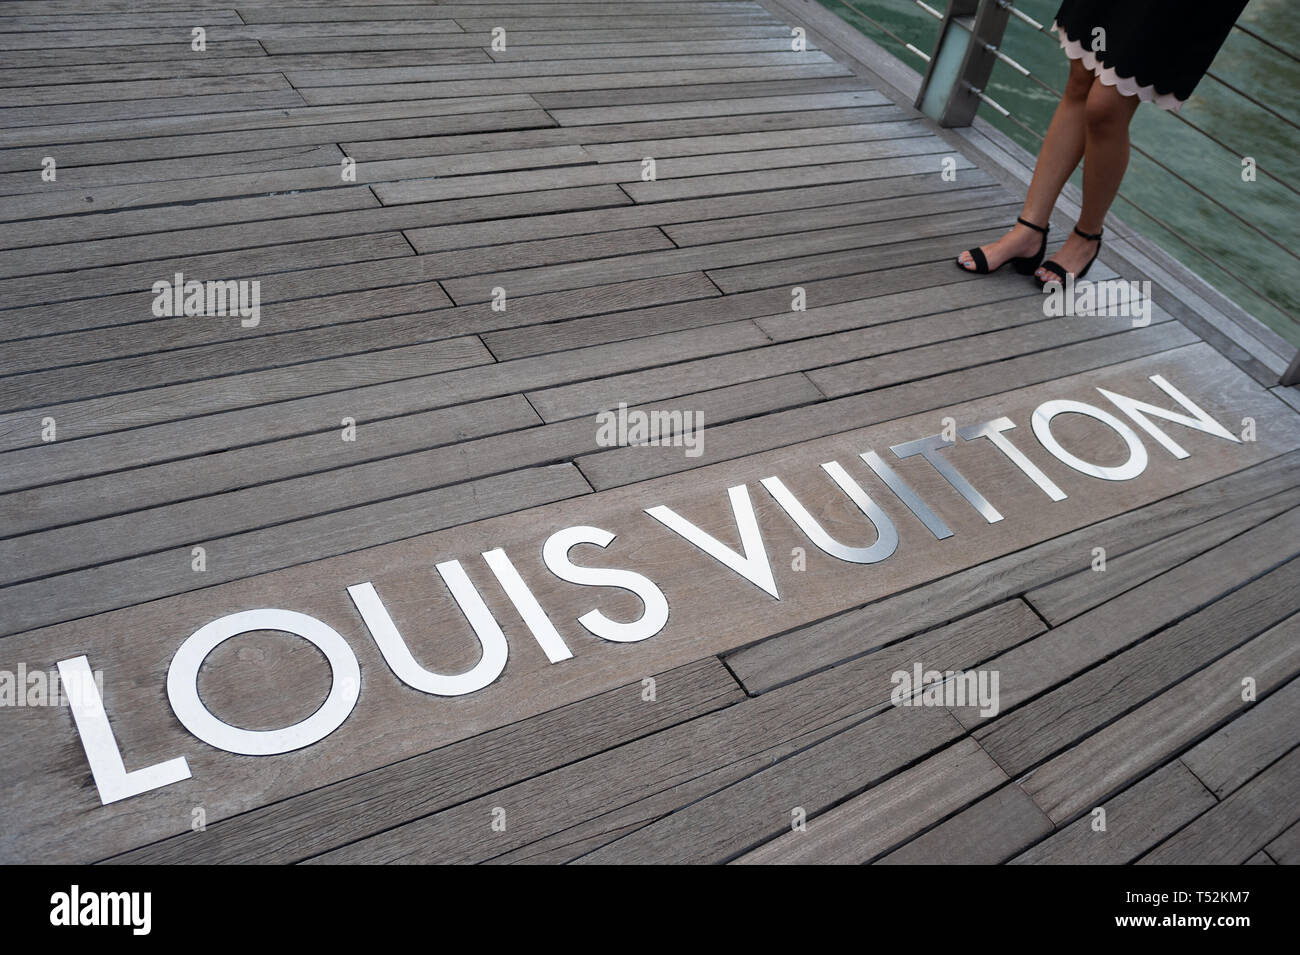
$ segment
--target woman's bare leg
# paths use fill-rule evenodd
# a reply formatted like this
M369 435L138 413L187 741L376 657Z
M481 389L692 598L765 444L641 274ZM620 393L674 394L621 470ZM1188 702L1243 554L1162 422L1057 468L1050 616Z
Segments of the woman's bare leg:
M1053 116L1039 154L1025 203L1020 214L1025 220L1041 225L1047 225L1053 207L1062 189L1084 154L1086 138L1086 107L1095 76L1077 60L1071 60L1069 77L1062 97ZM1033 255L1042 241L1039 233L1018 224L998 241L983 247L990 269L996 268L1012 257ZM959 262L968 269L973 267L968 251L959 255Z
M1118 191L1126 170L1130 153L1129 126L1140 100L1135 96L1125 96L1112 87L1096 82L1088 95L1085 108L1086 124L1086 142L1084 160L1082 209L1077 225L1081 231L1092 234L1101 232L1105 217ZM1098 248L1098 243L1071 232L1064 246L1051 257L1069 273L1076 273L1086 266ZM1046 281L1059 281L1059 277L1039 269L1036 276Z

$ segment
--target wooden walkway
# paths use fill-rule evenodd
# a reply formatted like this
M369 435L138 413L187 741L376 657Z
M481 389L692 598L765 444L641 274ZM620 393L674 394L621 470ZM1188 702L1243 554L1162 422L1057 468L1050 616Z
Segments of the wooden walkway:
M1300 417L1258 362L1198 319L1176 290L1156 287L1152 319L1051 317L1024 276L959 274L954 253L997 236L1018 212L1015 180L968 141L925 121L861 64L791 47L791 3L732 0L257 0L224 7L205 0L9 0L0 12L0 673L47 673L82 654L103 677L102 700L127 772L184 756L190 777L105 806L69 706L0 705L0 860L43 862L479 862L1286 863L1300 860ZM224 615L270 606L312 615L342 636L361 663L355 709L321 742L280 755L234 755L195 738L169 706L168 667L190 633ZM232 726L268 732L308 718L331 692L331 670L305 639L260 630L213 649L197 681L204 704ZM1054 399L1108 405L1099 387L1185 416L1129 418L1150 463L1131 481L1091 478L1045 451L1031 418ZM448 592L447 561L458 560L507 638L503 673L467 695L429 694L400 681L347 588L372 580L421 671L478 671L489 661ZM590 633L593 607L618 624L650 618L653 600L559 576L542 543L564 527L606 528L615 542L577 544L572 563L638 571L666 595L667 624L635 643ZM1014 443L1067 499L1053 500L990 441L963 434L945 452L1002 517L997 522L905 443L1006 415ZM891 704L896 675L914 669L996 673L999 709ZM703 415L700 449L608 445L597 414L619 408ZM257 280L258 316L158 313L156 283ZM837 539L865 547L872 530L819 465L838 460L897 525L897 552L877 564L831 554ZM1079 457L1117 467L1125 447L1094 418L1059 417L1055 435ZM536 618L482 556L501 547L573 658L548 660ZM1151 377L1165 379L1242 441L1201 429ZM762 480L775 474L807 505L818 539ZM1136 264L1109 250L1097 278L1144 279ZM744 488L763 536L748 537L733 487ZM668 507L690 525L684 531L645 511Z

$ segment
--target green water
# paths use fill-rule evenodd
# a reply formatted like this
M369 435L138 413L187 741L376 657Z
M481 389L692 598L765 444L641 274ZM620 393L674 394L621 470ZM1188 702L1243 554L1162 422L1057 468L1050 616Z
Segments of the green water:
M1296 253L1300 248L1300 175L1300 28L1296 21L1294 0L1251 0L1238 23L1256 36L1234 29L1207 75L1180 114L1191 126L1165 111L1147 104L1138 110L1131 129L1135 148L1114 212L1289 341L1300 347L1300 274ZM854 7L925 52L932 52L939 24L910 0L819 0L914 69L924 71L926 63L857 13ZM1040 135L1045 131L1058 97L1000 62L986 88L987 95ZM1057 91L1063 88L1069 63L1056 40L1012 17L1000 48ZM1034 154L1040 140L985 105L980 115ZM1060 0L1017 0L1016 7L1049 27ZM1254 158L1259 169L1254 182L1242 181L1242 156ZM943 0L928 0L931 6L943 10Z

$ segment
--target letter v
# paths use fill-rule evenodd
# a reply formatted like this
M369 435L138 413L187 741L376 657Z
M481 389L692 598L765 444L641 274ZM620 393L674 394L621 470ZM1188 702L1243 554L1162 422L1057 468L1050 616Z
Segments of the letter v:
M646 513L775 598L780 598L747 488L742 484L728 489L732 509L740 535L743 553L736 552L666 506L647 508Z

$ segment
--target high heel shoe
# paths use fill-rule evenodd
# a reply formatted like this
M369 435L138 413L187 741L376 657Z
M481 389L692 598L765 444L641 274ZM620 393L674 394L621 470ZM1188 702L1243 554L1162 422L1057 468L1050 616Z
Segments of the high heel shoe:
M1075 274L1075 279L1080 280L1084 278L1099 255L1101 248L1104 229L1095 234L1084 233L1077 226L1073 228L1073 232L1088 241L1096 241L1098 244L1096 252L1082 270ZM1062 266L1053 260L1048 260L1042 264L1042 268L1058 276L1062 285L1069 275ZM1040 289L1053 280L1044 280L1034 277Z
M1036 270L1044 258L1050 226L1038 226L1018 216L1016 222L1040 233L1042 237L1039 249L1034 256L1012 257L1001 265L1011 264L1017 273L1024 275L1032 275ZM998 269L990 269L986 258L981 248L977 247L968 251L975 268L970 269L963 265L959 257L956 263L959 269L976 274L990 274Z

